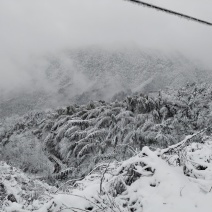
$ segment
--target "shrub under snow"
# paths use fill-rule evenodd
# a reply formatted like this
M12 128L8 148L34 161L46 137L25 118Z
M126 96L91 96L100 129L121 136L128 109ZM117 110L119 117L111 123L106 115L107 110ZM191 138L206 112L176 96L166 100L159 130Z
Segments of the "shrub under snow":
M145 146L140 153L123 162L119 162L106 164L100 164L87 176L81 180L71 180L63 184L58 188L51 187L39 181L33 181L15 169L3 163L0 164L0 199L3 211L18 212L28 211L47 212L57 212L61 211L66 212L92 211L119 212L124 211L129 212L133 211L144 212L156 212L160 211L167 212L210 212L212 208L212 139L208 137L204 137L198 140L197 138L202 137L203 131L199 133L189 136L181 142L162 150L158 148L155 152Z

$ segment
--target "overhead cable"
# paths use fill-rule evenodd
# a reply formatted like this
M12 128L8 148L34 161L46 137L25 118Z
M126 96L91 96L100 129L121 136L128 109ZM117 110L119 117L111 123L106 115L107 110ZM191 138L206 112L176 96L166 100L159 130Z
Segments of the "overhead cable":
M124 1L129 1L129 2L138 4L142 6L148 7L160 11L171 14L172 15L181 16L179 17L186 18L188 20L190 20L201 23L202 24L204 24L212 26L212 23L206 21L190 16L184 14L171 10L161 7L148 3L142 1L136 0L126 0Z

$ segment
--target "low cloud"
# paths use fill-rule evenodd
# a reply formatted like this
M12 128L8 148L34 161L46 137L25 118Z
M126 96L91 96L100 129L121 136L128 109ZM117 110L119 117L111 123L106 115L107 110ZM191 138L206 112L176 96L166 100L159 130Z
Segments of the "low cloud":
M127 46L151 49L156 49L161 51L172 52L177 51L196 61L198 61L208 68L212 67L211 57L212 53L212 27L207 26L152 10L148 8L138 6L122 0L63 0L59 1L55 0L38 0L34 1L24 0L15 1L1 0L0 7L0 90L9 93L15 93L16 91L35 89L45 87L46 81L44 73L48 65L46 59L51 55L59 55L66 50L78 48L84 48L87 46L99 46L103 48L115 48ZM193 0L180 0L176 1L172 0L150 0L149 2L188 14L212 22L212 2L208 0L203 1ZM82 83L85 87L90 85L84 75L77 74L76 81Z

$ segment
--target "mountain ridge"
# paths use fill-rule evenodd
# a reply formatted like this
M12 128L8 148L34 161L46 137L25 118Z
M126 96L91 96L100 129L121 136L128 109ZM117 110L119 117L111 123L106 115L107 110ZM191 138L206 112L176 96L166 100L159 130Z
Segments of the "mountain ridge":
M23 90L15 95L10 97L10 101L6 101L2 98L0 101L0 116L1 118L14 114L23 114L28 110L49 108L54 107L64 106L70 103L83 104L90 100L104 100L109 101L113 96L122 91L127 93L136 92L142 92L147 93L168 87L177 88L186 85L187 82L210 82L212 78L211 71L193 62L182 55L175 53L170 54L151 50L132 49L132 48L109 50L98 48L86 48L66 51L60 55L48 56L41 72L43 74L36 79L32 78L33 82L31 88ZM42 80L39 79L42 76Z

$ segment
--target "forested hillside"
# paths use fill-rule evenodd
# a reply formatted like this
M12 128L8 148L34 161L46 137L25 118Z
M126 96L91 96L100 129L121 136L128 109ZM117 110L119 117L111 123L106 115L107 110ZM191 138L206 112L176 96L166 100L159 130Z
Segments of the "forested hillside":
M30 68L37 75L31 74L29 77L29 85L27 89L22 87L4 94L0 89L0 118L4 117L8 117L15 114L23 115L30 110L38 109L41 110L48 108L54 108L76 103L77 104L87 104L89 100L97 101L101 100L110 101L113 96L122 91L129 95L133 92L140 92L147 93L164 89L168 86L175 89L185 86L187 82L196 83L208 82L212 79L211 70L200 63L195 63L185 56L177 53L167 53L157 50L135 48L99 48L92 47L88 48L81 48L64 51L62 54L51 54L44 58L40 58L36 63L36 65Z
M27 0L15 1L0 1L0 176L0 212L212 212L212 206L212 52L212 23L212 0L199 1L195 0L103 0L81 1L77 0L65 1L50 0L32 1Z
M212 169L211 163L212 153L212 143L211 136L207 136L207 131L203 130L189 136L180 142L167 148L153 151L148 147L143 147L143 149L127 160L118 162L100 163L93 168L87 175L80 179L70 179L56 187L48 185L32 176L30 177L24 174L18 169L10 166L4 162L0 162L0 211L5 212L28 212L32 211L39 212L59 212L63 211L68 212L92 211L99 212L154 212L158 211L171 212L185 212L189 211L196 212L210 212L212 206L211 199L212 195L211 191Z
M101 162L119 161L129 158L139 151L145 146L149 146L151 149L167 147L180 141L185 137L203 129L207 129L206 132L210 136L211 128L211 110L212 90L211 86L204 84L197 85L193 83L177 90L169 90L161 91L150 96L140 93L129 96L122 101L107 102L103 101L92 101L85 105L72 105L54 110L31 112L21 117L17 116L5 119L1 124L0 132L1 148L1 157L0 159L27 172L36 174L40 177L54 181L55 179L78 178L85 176L93 169L95 165Z

